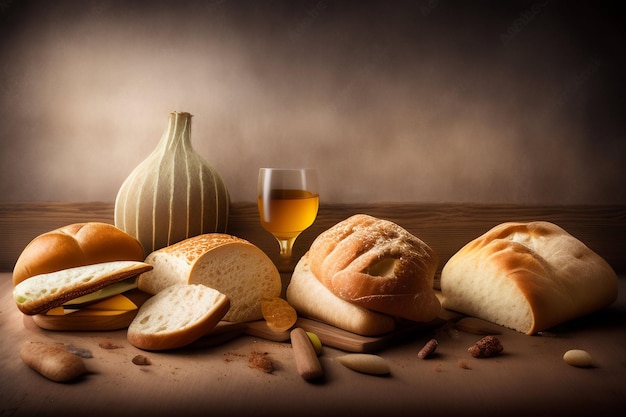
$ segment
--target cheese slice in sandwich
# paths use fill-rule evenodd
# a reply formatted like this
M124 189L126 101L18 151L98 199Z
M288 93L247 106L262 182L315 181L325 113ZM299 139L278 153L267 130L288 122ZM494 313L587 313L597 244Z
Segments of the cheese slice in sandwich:
M73 308L73 306L65 304L62 306L56 307L46 312L45 314L51 316L66 316L70 314L74 316L92 316L113 315L122 314L128 311L136 310L138 309L137 305L124 295L120 294L116 294L97 302L91 304L85 305L81 308Z

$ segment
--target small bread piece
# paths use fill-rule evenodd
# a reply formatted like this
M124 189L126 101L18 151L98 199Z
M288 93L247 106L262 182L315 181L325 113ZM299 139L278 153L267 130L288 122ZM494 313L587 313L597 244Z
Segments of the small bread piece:
M75 379L88 372L84 362L82 358L69 352L61 346L37 342L30 341L25 343L20 350L20 357L24 363L34 370L50 380L57 382L67 382Z
M296 310L299 314L331 325L353 333L365 336L376 336L393 331L396 327L396 322L393 317L364 308L344 300L335 295L318 280L312 273L310 269L308 252L297 263L286 293L287 300Z
M152 266L146 263L134 261L114 261L77 267L35 276L22 281L14 288L13 295L18 308L26 315L35 315L50 310L78 297L94 292L114 283L122 281L152 269Z
M230 305L228 298L218 291L203 285L176 284L165 289L149 299L141 306L137 315L128 328L127 337L128 341L136 347L145 350L166 350L179 348L188 345L206 334L216 326L226 313Z
M309 248L309 258L311 271L331 292L345 300L368 309L418 322L428 322L434 320L439 314L441 306L433 288L434 276L438 263L438 257L428 245L395 223L362 214L357 214L335 225L318 236Z
M265 298L279 297L282 291L282 284L279 272L269 257L256 246L245 240L231 235L216 233L211 233L193 237L153 252L146 257L146 262L154 266L153 270L140 276L138 280L138 289L151 294L155 294L172 285L181 283L188 284L202 284L215 289L224 294L230 299L231 307L223 320L237 322L262 320L261 301Z
M617 299L618 281L615 273L605 260L559 226L548 222L538 221L529 223L511 222L498 225L466 245L450 258L442 270L441 287L444 308L487 320L530 335L606 307Z
M13 272L13 282L14 286L26 279L33 276L86 265L114 261L143 261L144 257L143 249L139 241L130 235L110 224L95 222L71 224L45 233L34 238L24 249L16 262Z

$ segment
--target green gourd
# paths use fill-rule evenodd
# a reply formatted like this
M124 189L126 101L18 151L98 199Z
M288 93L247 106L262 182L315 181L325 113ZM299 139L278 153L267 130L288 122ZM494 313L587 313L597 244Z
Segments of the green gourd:
M193 149L191 142L191 114L186 112L170 112L167 127L155 150L131 172L121 186L116 198L114 218L115 226L136 238L142 244L146 255L154 251L191 237L206 233L218 232L225 233L228 220L230 200L228 191L219 173Z

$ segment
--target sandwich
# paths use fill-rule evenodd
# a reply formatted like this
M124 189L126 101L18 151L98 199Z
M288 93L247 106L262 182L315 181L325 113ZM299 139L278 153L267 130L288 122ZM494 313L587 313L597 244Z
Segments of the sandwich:
M112 225L98 222L89 222L68 225L37 236L27 245L18 258L13 271L14 299L18 308L26 315L33 316L35 323L44 328L56 330L109 330L127 327L136 313L137 305L142 299L136 291L136 279L138 275L151 269L151 265L144 262L143 248L136 239Z

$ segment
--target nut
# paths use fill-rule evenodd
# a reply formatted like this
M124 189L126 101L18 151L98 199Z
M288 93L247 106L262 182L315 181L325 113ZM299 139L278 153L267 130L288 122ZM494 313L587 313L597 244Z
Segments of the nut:
M374 375L386 375L390 373L390 368L385 359L377 355L369 354L353 353L355 354L349 354L337 357L336 360L346 367L354 371Z
M436 339L432 339L428 341L418 353L418 358L423 359L425 359L432 355L436 350L438 346L438 342Z
M479 358L485 358L497 355L503 351L503 347L499 339L494 336L489 335L484 337L478 341L472 346L468 348L468 352L474 357Z
M152 365L152 364L151 360L147 357L143 355L137 355L132 358L132 363L139 366L147 366Z
M564 353L563 359L566 363L572 366L579 367L592 367L592 357L587 351L578 349L574 349L568 351Z

